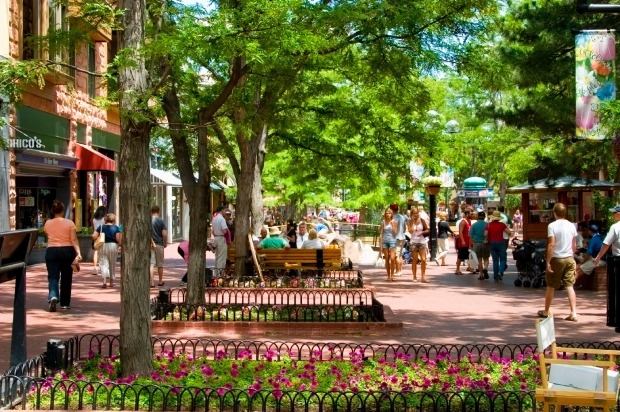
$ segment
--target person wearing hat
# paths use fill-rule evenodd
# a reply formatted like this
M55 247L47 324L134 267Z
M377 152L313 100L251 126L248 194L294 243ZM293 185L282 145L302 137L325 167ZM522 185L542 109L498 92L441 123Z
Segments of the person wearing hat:
M507 251L504 236L505 233L510 234L510 230L506 224L501 221L502 217L499 210L495 210L490 217L490 221L485 230L485 241L488 243L490 252L493 262L493 268L494 280L498 282L503 280L503 275L507 267Z
M258 246L259 249L290 249L289 242L280 236L281 232L277 226L270 226L269 229L269 236L261 241Z
M554 295L555 289L559 289L563 285L566 291L569 302L570 312L569 316L563 319L570 321L577 321L576 304L576 295L574 289L576 263L574 258L574 254L576 250L576 244L577 232L574 224L566 219L567 213L567 207L562 203L556 203L553 208L554 221L548 225L547 230L548 236L546 258L546 269L545 280L547 285L545 297L545 305L544 310L539 310L537 313L539 317L547 317L552 315L550 310Z
M485 233L487 225L486 219L486 215L484 211L477 211L477 221L473 223L470 229L470 234L473 244L472 248L478 259L478 268L479 275L478 279L480 280L489 279L488 270L490 253L488 244L485 240Z
M612 254L614 256L620 256L620 205L616 205L615 207L608 210L613 213L613 218L615 222L610 228L605 238L601 249L594 260L594 264L597 266L605 255L611 246Z
M598 265L594 265L594 260L593 258L597 256L603 246L603 240L599 232L599 227L595 224L590 224L589 229L590 239L588 243L587 254L584 263L580 265L577 269L576 274L576 278L584 274L589 276L594 270L598 266L604 266L607 264L603 261L600 261Z
M221 276L226 266L226 261L228 246L226 238L227 234L229 231L225 215L227 208L225 205L221 205L216 208L217 213L212 222L212 234L214 238L214 243L216 247L215 254L215 261L216 275Z

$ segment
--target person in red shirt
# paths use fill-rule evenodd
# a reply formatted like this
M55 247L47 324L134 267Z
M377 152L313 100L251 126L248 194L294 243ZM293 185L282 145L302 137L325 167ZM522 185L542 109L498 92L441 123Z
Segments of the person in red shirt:
M460 271L461 262L467 262L469 258L469 250L472 245L471 239L469 235L469 231L471 226L471 216L472 210L468 208L463 211L464 215L463 219L459 222L458 232L459 236L458 239L456 269L456 275L463 275L463 272Z
M507 267L507 253L506 244L504 240L504 233L510 234L511 232L507 225L501 221L502 216L498 209L492 213L490 221L485 231L485 242L488 242L493 264L494 281L498 282L503 280L503 275Z

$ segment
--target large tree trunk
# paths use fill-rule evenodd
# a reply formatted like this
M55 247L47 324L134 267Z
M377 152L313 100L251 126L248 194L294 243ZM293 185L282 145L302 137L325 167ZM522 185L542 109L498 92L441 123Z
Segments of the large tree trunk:
M258 137L258 148L256 164L254 168L254 183L252 191L251 206L252 204L251 215L251 229L254 234L258 235L264 222L264 220L262 186L262 175L266 153L266 148L267 126L264 124Z
M152 368L152 359L149 274L151 236L150 195L149 143L151 130L153 124L150 120L145 92L148 90L147 77L143 56L139 53L144 41L145 0L121 0L118 7L124 10L124 31L120 31L120 48L129 52L134 64L121 67L119 71L120 90L124 91L121 97L121 149L119 161L120 201L120 222L124 225L123 242L123 255L121 265L120 351L122 362L122 372L123 376L148 373Z
M173 146L175 157L189 208L190 227L189 234L189 255L187 295L186 302L190 304L205 304L205 285L204 280L206 240L207 227L208 223L207 218L210 214L210 187L211 175L208 157L208 141L206 125L207 121L199 114L197 136L198 146L198 179L195 178L187 140L188 136L183 126L184 122L181 113L181 104L175 86L171 83L163 97L163 107L169 123L169 130Z

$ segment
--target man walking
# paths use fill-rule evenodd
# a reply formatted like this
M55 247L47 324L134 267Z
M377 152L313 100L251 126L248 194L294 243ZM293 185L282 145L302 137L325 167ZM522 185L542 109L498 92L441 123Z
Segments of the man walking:
M547 285L545 297L545 308L537 313L539 317L547 317L552 315L550 308L554 297L554 292L563 284L566 290L569 302L570 310L570 314L564 320L577 321L576 304L576 296L574 287L576 264L573 256L576 249L576 242L577 232L574 224L570 222L566 219L567 210L565 205L561 203L555 203L553 210L554 216L556 220L548 225L548 234L546 278Z
M167 238L168 234L166 225L163 219L159 216L160 210L159 206L155 205L151 207L152 219L152 235L151 266L153 266L153 270L151 271L150 282L151 289L155 287L154 281L155 273L155 269L157 270L158 280L158 286L164 286L163 277L164 248L167 246Z
M403 247L406 241L405 234L405 230L407 221L407 217L399 213L399 208L397 204L391 204L390 207L394 214L393 217L397 224L397 232L395 237L396 241L396 247L395 270L395 276L401 276L402 272L402 263L403 265L402 252Z
M485 233L487 226L485 211L479 211L477 214L477 221L473 223L470 229L470 236L472 240L474 253L476 253L478 260L478 268L479 275L478 279L480 280L489 279L488 271L490 252L488 243L485 238Z
M226 238L226 236L229 231L225 216L224 216L226 207L225 205L221 205L216 208L217 213L212 222L212 233L214 238L215 250L215 260L216 276L222 276L226 265L227 250L228 248Z

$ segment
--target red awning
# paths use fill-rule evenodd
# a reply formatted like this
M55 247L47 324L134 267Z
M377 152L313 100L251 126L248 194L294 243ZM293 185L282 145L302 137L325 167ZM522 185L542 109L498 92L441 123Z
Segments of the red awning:
M115 161L87 146L79 143L77 143L75 156L78 158L76 166L76 170L101 171L110 171L115 172L116 170Z

